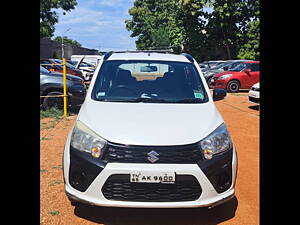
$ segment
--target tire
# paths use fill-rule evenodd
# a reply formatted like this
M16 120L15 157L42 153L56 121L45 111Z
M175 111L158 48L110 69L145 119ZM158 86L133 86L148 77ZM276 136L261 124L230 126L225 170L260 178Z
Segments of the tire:
M43 107L46 111L47 110L53 107L61 110L63 109L63 97L45 97L43 101ZM63 95L63 93L56 91L52 92L51 92L46 95L46 96Z
M214 78L212 77L208 79L207 83L210 89L213 89L214 87L212 83L211 84L211 80Z
M230 92L234 93L238 92L240 88L240 84L239 81L235 80L230 81L227 85L227 91Z

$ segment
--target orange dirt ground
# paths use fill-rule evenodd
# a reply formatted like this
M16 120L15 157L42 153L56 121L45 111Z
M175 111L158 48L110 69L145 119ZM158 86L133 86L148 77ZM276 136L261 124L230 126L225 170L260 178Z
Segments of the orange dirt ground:
M94 224L117 225L205 225L221 224L236 225L259 225L259 112L258 107L248 101L247 92L241 92L237 94L230 94L223 100L216 102L217 107L224 119L237 149L238 157L238 174L236 188L236 198L225 204L209 210L205 208L185 209L151 209L107 208L87 206L73 207L69 202L64 192L63 176L62 171L62 156L66 137L74 122L77 116L73 116L57 121L51 122L51 119L45 119L41 120L40 162L40 221L42 225L62 224L83 225Z

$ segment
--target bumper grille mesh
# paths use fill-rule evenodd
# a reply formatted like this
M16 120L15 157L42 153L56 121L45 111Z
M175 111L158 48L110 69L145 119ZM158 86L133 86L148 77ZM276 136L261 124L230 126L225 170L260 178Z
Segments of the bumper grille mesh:
M146 202L171 202L188 201L192 201L196 200L201 196L202 190L197 180L194 176L190 175L176 175L176 180L175 184L148 183L130 183L130 175L119 174L115 174L110 176L107 180L102 188L102 192L106 199L111 200L123 201Z

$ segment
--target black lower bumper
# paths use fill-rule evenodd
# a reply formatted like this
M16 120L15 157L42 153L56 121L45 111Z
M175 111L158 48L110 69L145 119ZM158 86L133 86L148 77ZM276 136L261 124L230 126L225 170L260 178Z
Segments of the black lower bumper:
M79 151L70 146L70 159L69 178L69 182L72 187L82 192L86 191L89 186L105 167L107 162L104 162L101 157L98 159L93 158L91 154ZM220 193L224 192L230 188L232 183L232 164L233 148L227 151L214 156L213 158L209 160L203 159L197 163L199 167L203 172L209 180L217 192Z
M249 96L249 101L255 103L259 104L260 100L259 102L259 98L256 98Z

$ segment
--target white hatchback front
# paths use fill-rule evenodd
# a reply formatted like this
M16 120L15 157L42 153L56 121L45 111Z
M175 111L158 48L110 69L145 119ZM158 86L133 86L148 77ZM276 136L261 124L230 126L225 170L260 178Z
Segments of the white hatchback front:
M253 85L249 91L248 97L250 102L254 103L259 104L260 96L260 83L257 83Z
M133 52L109 53L102 59L95 72L84 103L81 108L73 128L69 133L65 146L63 159L65 190L71 202L81 202L101 206L159 208L200 207L212 206L222 203L234 197L237 168L237 157L235 149L223 119L216 108L213 101L224 97L224 91L215 89L214 98L210 95L208 87L197 63L192 57L186 54L182 55L149 52Z

